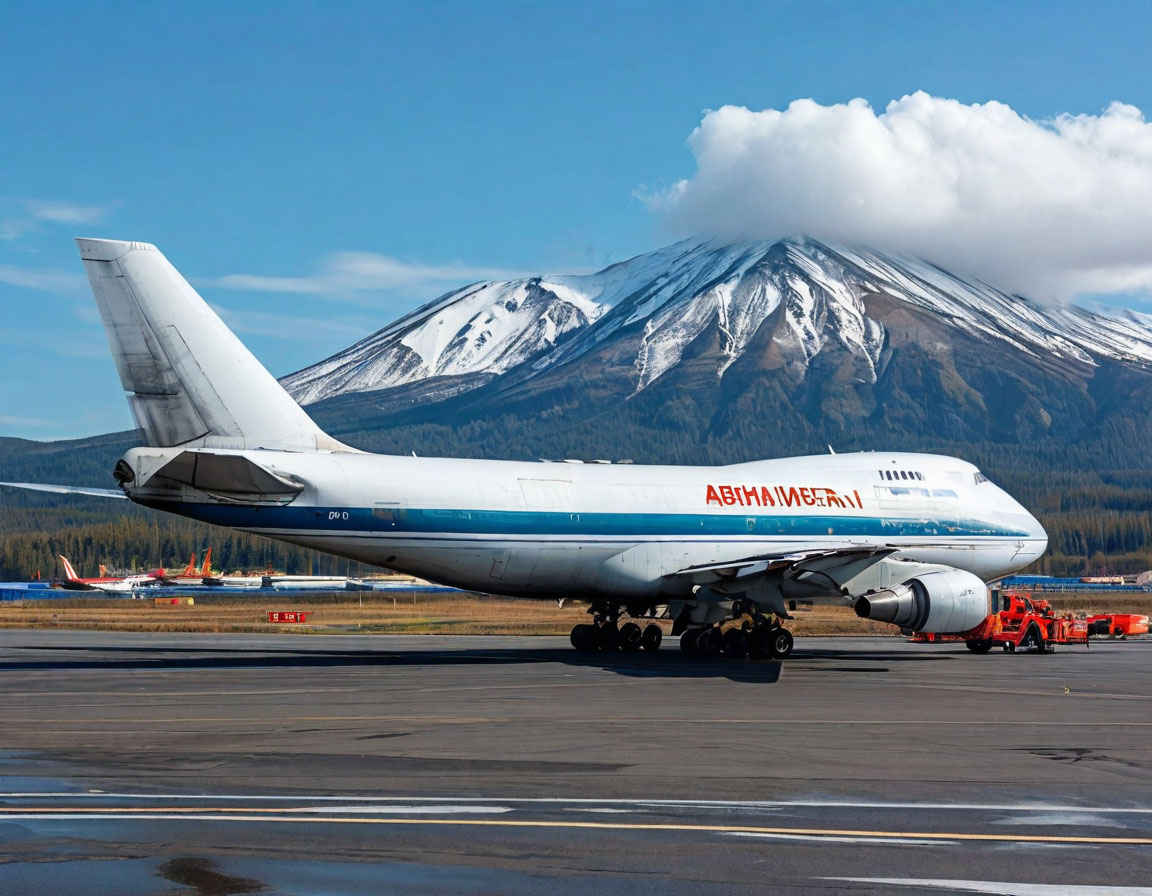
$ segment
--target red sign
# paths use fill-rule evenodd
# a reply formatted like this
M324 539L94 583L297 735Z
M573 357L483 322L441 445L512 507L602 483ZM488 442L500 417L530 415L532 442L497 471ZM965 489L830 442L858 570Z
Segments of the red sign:
M306 622L307 612L287 611L268 611L268 621L272 623L302 623Z

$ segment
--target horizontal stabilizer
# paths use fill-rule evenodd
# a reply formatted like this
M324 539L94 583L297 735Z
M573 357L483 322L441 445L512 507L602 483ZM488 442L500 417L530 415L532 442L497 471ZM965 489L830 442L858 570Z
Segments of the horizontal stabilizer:
M184 451L157 470L149 481L153 483L160 478L206 492L220 499L248 503L284 504L295 498L306 487L302 481L268 470L240 454L228 454L203 451Z
M72 494L98 497L124 499L128 497L121 491L116 489L105 489L92 487L70 486L52 484L5 482L0 482L0 486L62 494Z

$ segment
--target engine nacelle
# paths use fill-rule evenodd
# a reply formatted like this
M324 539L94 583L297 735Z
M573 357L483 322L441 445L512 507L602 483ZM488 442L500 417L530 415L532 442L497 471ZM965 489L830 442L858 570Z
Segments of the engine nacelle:
M979 625L989 614L989 603L985 583L972 573L956 569L927 572L888 588L871 592L857 599L854 609L859 617L890 623L913 631L937 634L962 633Z

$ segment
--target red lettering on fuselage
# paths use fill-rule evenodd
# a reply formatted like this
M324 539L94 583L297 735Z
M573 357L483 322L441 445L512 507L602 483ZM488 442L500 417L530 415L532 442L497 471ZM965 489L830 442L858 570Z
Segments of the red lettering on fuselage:
M778 505L785 507L796 507L800 506L815 507L862 509L862 501L858 491L854 489L851 494L838 492L834 489L826 487L719 485L707 484L705 502L710 505L752 507L774 507Z

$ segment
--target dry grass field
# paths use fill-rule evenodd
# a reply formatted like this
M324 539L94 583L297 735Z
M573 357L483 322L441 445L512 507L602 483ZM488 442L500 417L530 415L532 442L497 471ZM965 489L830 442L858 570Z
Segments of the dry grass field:
M208 595L197 597L194 605L158 605L151 599L140 600L74 597L0 605L0 628L66 628L170 632L362 632L436 634L566 635L575 623L586 621L586 603L569 602L561 610L553 601L531 601L453 593L399 593L394 597L387 594L341 592L328 595L248 596L240 595ZM796 635L899 635L892 626L858 619L849 607L817 607L801 613L788 626ZM1058 611L1072 610L1078 614L1097 612L1151 612L1152 598L1139 595L1064 595L1051 602ZM307 612L306 624L269 624L268 611ZM670 632L670 619L661 623Z
M587 620L585 603L569 601L561 610L553 601L535 601L441 593L363 594L343 592L330 595L241 596L202 596L192 605L156 605L152 599L138 600L77 597L23 602L22 606L0 603L0 628L67 628L171 632L366 632L438 634L567 635L573 625ZM799 614L790 627L797 634L896 634L892 627L857 619L849 607L821 607ZM269 611L307 612L306 624L275 624L267 621ZM661 622L669 632L671 620Z

